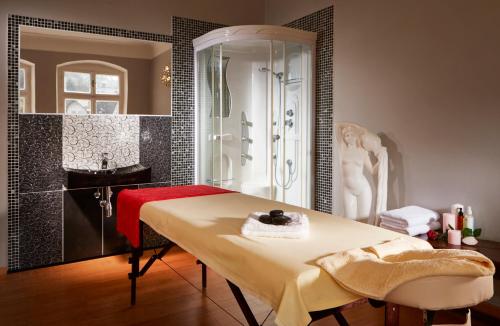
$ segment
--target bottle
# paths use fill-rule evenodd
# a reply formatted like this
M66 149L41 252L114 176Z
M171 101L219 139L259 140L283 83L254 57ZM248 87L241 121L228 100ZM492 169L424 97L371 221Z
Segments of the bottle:
M458 208L457 218L457 222L456 229L458 230L462 230L464 226L464 215L463 210L462 208Z
M474 219L471 206L468 206L466 211L464 227L469 229L474 230Z

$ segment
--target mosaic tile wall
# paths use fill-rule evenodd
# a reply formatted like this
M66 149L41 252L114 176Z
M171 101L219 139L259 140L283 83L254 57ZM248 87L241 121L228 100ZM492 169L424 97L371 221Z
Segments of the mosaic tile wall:
M48 115L24 114L19 116L19 155L20 159L19 164L20 173L19 178L19 192L24 193L60 190L63 183L63 170L61 165L62 159L62 123L63 117L60 115Z
M111 168L129 166L139 163L139 131L140 127L139 116L111 116L89 115L77 116L79 115L64 115L63 122L63 137L62 141L63 165L64 168L80 169L99 169L101 163L103 153L107 153L110 160Z
M62 145L57 149L51 147L56 143L62 141L62 133L57 133L57 128L62 128L62 117L49 115L45 116L26 116L18 114L18 67L19 45L19 26L23 25L107 35L172 43L172 36L76 23L14 15L9 15L8 20L8 170L8 270L13 271L48 264L60 262L60 243L59 236L50 237L51 248L43 250L49 255L34 256L41 254L37 248L44 248L36 243L40 238L27 236L35 229L45 231L44 225L39 225L43 220L30 209L36 205L45 209L49 209L50 223L54 226L55 234L59 234L58 228L63 225L57 221L62 207L56 207L58 202L57 198L62 198L62 173L55 163L59 156L62 163ZM35 126L29 130L23 129L35 143L24 142L20 136L20 120L25 126L51 122L51 127L47 130L37 130ZM40 172L34 170L28 165L45 164ZM40 150L48 150L46 156L32 155L25 155L29 153L35 154ZM160 179L165 185L170 182L169 175ZM45 136L49 137L54 142L43 142ZM166 156L164 160L169 161L171 156ZM19 155L23 155L22 161ZM41 192L47 192L44 196Z
M315 110L315 178L314 182L315 186L315 209L324 212L331 213L333 200L332 196L333 178L333 76L333 6L332 6L299 19L285 25L285 26L318 33L317 34L316 51L316 87Z
M170 165L171 161L170 157L171 151L171 117L162 117L156 116L152 117L146 116L142 116L140 120L140 163L145 166L151 167L152 171L151 181L154 183L170 182L171 178L171 172ZM158 157L167 158L159 160Z

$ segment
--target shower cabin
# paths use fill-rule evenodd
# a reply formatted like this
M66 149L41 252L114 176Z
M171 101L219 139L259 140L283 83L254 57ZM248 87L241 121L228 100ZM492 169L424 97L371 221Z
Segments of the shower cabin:
M195 53L196 103L196 183L216 186L295 205L310 208L312 200L313 179L312 175L313 79L316 33L275 26L258 26L248 25L217 29L193 40Z

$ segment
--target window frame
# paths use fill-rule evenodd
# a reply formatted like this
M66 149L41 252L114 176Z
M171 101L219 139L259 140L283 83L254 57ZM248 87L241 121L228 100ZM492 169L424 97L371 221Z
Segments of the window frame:
M36 108L35 107L35 64L32 62L23 59L19 59L19 72L22 68L25 72L24 80L25 88L24 90L21 89L19 84L18 90L18 94L19 98L18 97L19 104L23 97L25 102L24 106L24 110L22 112L19 110L20 113L35 113Z
M118 114L127 114L128 82L128 74L126 69L117 65L105 61L89 60L82 61L72 61L57 65L56 71L57 76L56 81L57 113L61 113L66 114L65 109L65 99L72 99L90 100L90 114L96 114L96 101L117 101L119 106ZM64 89L64 72L72 72L89 73L91 76L91 90L90 94L74 92L66 92ZM120 91L118 95L100 94L96 94L96 76L101 74L106 75L119 75L119 89Z

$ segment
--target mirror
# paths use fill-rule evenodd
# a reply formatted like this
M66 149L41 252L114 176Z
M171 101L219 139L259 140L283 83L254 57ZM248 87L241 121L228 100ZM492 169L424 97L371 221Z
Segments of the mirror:
M27 26L20 27L19 84L19 113L68 114L78 115L101 114L171 115L171 61L172 45L168 43L86 33Z

